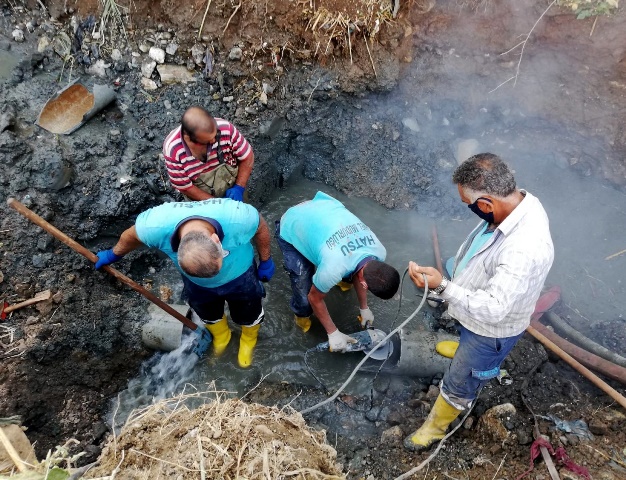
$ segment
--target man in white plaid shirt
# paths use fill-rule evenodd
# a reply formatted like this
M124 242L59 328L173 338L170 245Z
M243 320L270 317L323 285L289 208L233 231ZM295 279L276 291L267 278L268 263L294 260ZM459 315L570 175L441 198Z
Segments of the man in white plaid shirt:
M424 424L403 442L407 450L418 451L428 447L445 436L446 429L460 413L472 405L483 385L499 373L501 364L530 323L530 318L553 261L554 253L547 214L538 199L524 190L518 189L511 170L497 155L485 153L471 157L458 167L453 174L453 182L457 185L461 199L482 221L470 234L457 252L449 281L433 267L425 267L409 262L409 276L418 287L423 288L425 274L430 289L449 303L448 313L460 323L461 336L459 346L441 384L441 392Z

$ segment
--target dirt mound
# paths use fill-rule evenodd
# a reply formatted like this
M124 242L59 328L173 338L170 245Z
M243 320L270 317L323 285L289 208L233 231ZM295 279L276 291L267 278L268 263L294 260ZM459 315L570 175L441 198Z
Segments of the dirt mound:
M151 478L158 476L182 479L190 478L197 479L200 472L202 478L249 478L260 475L264 478L296 478L319 479L344 478L341 468L336 462L337 452L326 441L326 432L309 428L301 415L290 407L269 407L258 404L249 404L237 399L223 399L224 392L208 392L189 395L176 396L135 412L128 419L119 436L110 438L100 458L100 465L87 475L92 478L110 475L115 471L118 478L128 479Z

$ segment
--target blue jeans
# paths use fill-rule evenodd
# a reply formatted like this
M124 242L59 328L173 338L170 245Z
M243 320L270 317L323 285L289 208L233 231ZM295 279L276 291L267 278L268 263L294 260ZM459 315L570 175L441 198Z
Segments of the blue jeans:
M290 304L291 309L298 317L308 317L312 315L313 311L308 299L308 295L313 284L313 277L316 267L292 245L280 237L280 223L277 221L275 225L275 233L278 244L283 254L283 258L284 268L289 274L292 290L292 298Z
M494 338L478 335L460 326L461 333L460 344L449 367L442 380L441 393L447 402L456 408L463 410L471 406L481 388L491 379L496 377L499 373L501 364L523 334L523 332L516 336L503 338Z
M244 326L260 323L259 318L263 316L262 298L265 297L265 289L257 277L257 267L254 261L250 268L236 279L218 287L208 288L197 285L184 276L182 276L184 287L183 297L187 300L189 305L205 323L213 323L223 317L225 302L228 302L231 317L234 323Z

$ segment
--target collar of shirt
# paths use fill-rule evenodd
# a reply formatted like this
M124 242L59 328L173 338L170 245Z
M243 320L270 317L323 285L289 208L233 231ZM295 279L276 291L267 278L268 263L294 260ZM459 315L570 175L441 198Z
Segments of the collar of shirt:
M216 220L209 217L199 216L191 216L182 220L177 224L171 237L170 238L170 243L173 251L177 253L180 243L180 238L178 233L181 226L187 222L191 220L203 220L207 222L212 225L215 229L219 239L221 243L224 238L223 230L220 223Z
M524 197L522 200L496 229L499 230L506 236L512 231L519 222L528 212L532 207L534 197L525 190L520 189L520 191Z
M186 154L191 157L196 158L189 148L184 139L182 130L182 126L179 126L178 128L180 132L180 139ZM206 148L208 157L208 155L213 147L214 143L213 145L208 145L207 143Z
M354 276L359 270L365 266L365 264L373 260L374 260L378 259L375 257L370 255L366 257L358 263L355 269L347 276L342 279L344 281L350 282L352 281Z

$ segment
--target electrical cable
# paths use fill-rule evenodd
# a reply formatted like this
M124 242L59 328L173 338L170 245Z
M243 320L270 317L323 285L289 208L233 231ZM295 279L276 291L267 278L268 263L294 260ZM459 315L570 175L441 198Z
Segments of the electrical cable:
M424 281L424 294L420 303L414 312L396 328L394 329L384 338L369 352L364 357L355 368L347 379L332 396L327 399L301 411L300 413L304 415L322 406L335 400L343 390L351 381L361 367L374 352L385 343L419 313L425 304L428 294L428 281L426 275L422 274ZM404 275L406 275L407 269Z
M331 395L326 385L322 381L314 372L308 363L307 358L308 354L312 352L318 351L315 347L308 349L305 353L304 358L304 362L308 372L315 378L323 390L325 395ZM373 391L370 394L370 406L366 409L361 410L350 405L346 402L340 398L336 400L342 404L353 411L360 413L366 413L373 408Z

